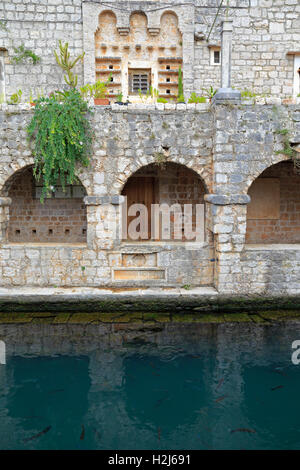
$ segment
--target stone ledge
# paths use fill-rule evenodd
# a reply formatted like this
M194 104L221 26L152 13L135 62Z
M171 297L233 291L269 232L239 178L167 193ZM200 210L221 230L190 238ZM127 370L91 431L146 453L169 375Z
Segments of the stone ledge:
M233 194L229 196L225 195L212 194L208 194L204 196L205 201L212 204L219 205L232 205L236 204L238 205L242 205L250 203L251 199L249 195Z
M252 312L283 309L284 310L300 310L300 294L287 296L277 295L249 295L219 294L214 287L196 287L188 289L180 288L132 288L128 289L116 288L89 288L83 287L61 288L21 287L19 288L0 288L0 312L105 312L136 312L140 311L157 312L189 312L194 314L206 312L220 313L233 312Z
M4 207L6 206L10 206L12 201L12 199L8 197L0 197L0 206Z
M83 200L86 206L87 205L103 205L107 204L118 205L123 203L125 199L124 196L117 195L114 195L110 196L85 196Z

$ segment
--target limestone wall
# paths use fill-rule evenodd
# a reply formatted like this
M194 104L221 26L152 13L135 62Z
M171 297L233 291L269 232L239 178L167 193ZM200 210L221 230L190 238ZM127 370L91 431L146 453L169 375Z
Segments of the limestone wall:
M1 75L4 61L5 82L0 77L0 88L9 96L19 88L23 89L23 96L27 99L31 89L35 94L43 92L47 93L63 84L62 74L55 62L53 50L58 48L58 40L69 41L71 55L78 55L85 51L85 63L78 65L76 71L79 76L79 83L95 81L95 42L94 34L98 27L98 14L111 8L101 5L101 1L63 0L32 0L25 2L18 0L0 0L0 21L7 21L6 28L0 27L0 65ZM255 93L276 96L287 99L299 93L299 51L300 29L299 18L300 6L298 0L230 0L229 14L233 19L232 83L236 88L249 89ZM148 47L155 45L154 57L175 55L167 48L175 45L177 49L176 55L182 56L185 87L187 98L192 90L201 93L210 86L216 89L220 84L220 65L213 65L211 61L211 47L220 47L220 24L225 15L225 7L221 9L215 22L218 4L217 0L194 0L194 4L186 0L180 1L180 6L152 0L135 3L111 0L110 5L117 18L116 28L121 38L113 44L101 36L101 32L97 32L100 50L102 43L110 48L115 47L113 55L118 56L124 54L130 58L129 50L122 47L132 43L130 28L130 14L138 10L146 13L148 37L144 49L136 49L140 44L134 39L134 55L138 54L139 61L143 59L146 65L153 62ZM169 35L165 39L160 28L160 19L163 13L170 10L178 16L179 28L174 37L181 34L183 39L176 38L171 45ZM23 45L41 57L41 62L33 66L31 63L17 64L13 63L14 48Z
M11 208L8 197L7 182L15 172L33 163L31 148L26 139L26 128L33 111L15 106L2 106L0 117L1 129L0 202L1 242L0 251L1 285L78 286L170 286L215 285L220 293L275 293L282 292L293 294L299 292L299 266L298 245L252 245L250 249L245 242L247 227L247 207L250 200L248 190L255 179L274 164L288 160L282 152L284 136L277 131L288 128L290 144L300 144L300 106L200 105L159 105L97 107L90 117L94 130L93 156L90 166L84 169L78 168L78 175L86 191L87 243L82 243L36 244L28 243L10 244L7 237ZM166 161L191 169L199 175L206 190L204 197L207 234L205 243L126 241L115 234L110 223L114 215L119 213L122 200L120 196L126 181L140 169L150 164L158 165L157 156L167 148Z

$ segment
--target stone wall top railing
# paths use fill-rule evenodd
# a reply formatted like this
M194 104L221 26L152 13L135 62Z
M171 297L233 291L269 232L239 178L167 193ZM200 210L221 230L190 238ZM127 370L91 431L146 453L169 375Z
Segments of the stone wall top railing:
M233 103L226 102L219 103L211 103L209 102L203 103L130 103L121 105L116 103L103 106L95 106L91 103L90 108L98 111L105 110L110 110L120 112L152 111L156 110L161 111L184 111L195 110L201 112L201 111L205 112L210 110L211 106L219 104L232 106ZM300 97L295 100L286 100L279 97L258 97L256 98L249 98L243 99L239 102L234 103L236 105L272 105L281 106L279 105L291 106L300 104ZM0 104L0 111L14 113L29 111L33 112L34 108L28 103L22 103L15 105L4 103Z

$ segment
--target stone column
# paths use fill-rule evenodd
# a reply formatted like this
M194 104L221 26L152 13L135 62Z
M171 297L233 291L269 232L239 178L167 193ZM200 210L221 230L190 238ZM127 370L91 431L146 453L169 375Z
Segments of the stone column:
M10 207L12 201L11 198L7 197L0 197L0 243L5 243L7 240L7 231L9 219L9 205Z
M216 94L214 98L214 102L223 101L238 101L241 99L241 95L239 91L231 88L231 61L232 43L233 19L227 19L222 22L221 45L221 87Z
M250 201L250 196L237 194L229 196L213 194L205 195L206 202L211 205L210 211L211 215L211 229L214 235L215 243L215 286L220 293L239 293L241 290L242 277L243 277L241 266L241 253L244 248L246 231L246 227L247 205Z
M83 199L87 207L87 243L89 248L97 250L111 250L120 240L120 207L124 200L123 196L116 195L114 196L87 196Z

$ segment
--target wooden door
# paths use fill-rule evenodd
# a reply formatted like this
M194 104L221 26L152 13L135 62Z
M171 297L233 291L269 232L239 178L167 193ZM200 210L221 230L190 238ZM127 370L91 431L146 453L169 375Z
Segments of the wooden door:
M143 204L147 208L148 214L148 234L142 239L151 239L151 206L155 201L155 177L131 177L126 184L122 193L122 194L127 197L127 212L132 204ZM127 227L130 222L140 215L138 212L135 216L128 216L128 211L127 214Z

